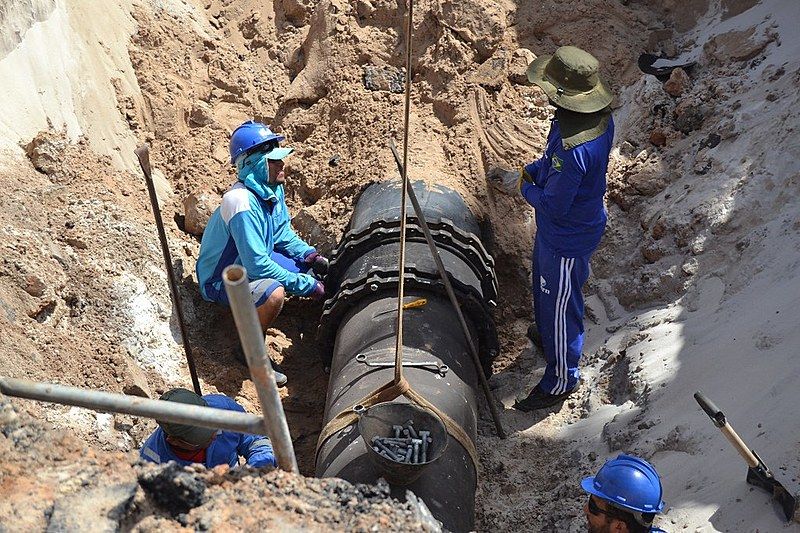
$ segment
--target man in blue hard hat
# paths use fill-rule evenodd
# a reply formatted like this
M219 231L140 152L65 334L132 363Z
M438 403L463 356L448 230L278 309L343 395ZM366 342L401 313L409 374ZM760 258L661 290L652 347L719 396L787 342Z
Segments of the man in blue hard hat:
M546 362L545 374L525 398L517 401L513 407L522 411L542 409L561 403L578 388L579 364L584 339L582 287L588 279L590 258L598 246L606 225L607 217L603 200L606 189L606 175L614 131L610 107L612 95L599 75L599 61L587 52L573 46L562 46L551 56L540 56L528 68L528 80L543 89L556 109L543 156L523 168L516 178L510 172L502 176L503 189L513 194L520 194L535 209L536 229L532 261L534 324L529 329L529 337L542 349Z
M250 290L264 333L281 311L286 293L320 299L324 297L325 289L321 279L327 272L328 260L294 233L285 199L285 186L284 159L293 152L293 148L279 146L284 137L273 132L266 125L248 120L233 132L230 142L231 164L235 165L238 179L223 196L221 205L212 215L204 232L196 268L201 294L206 300L229 305L221 276L224 268L235 263L245 267L250 283ZM284 385L287 379L274 362L277 385Z
M663 510L662 488L659 476L654 467L646 461L637 457L621 454L617 458L607 461L595 476L586 477L581 483L582 487L589 495L588 501L584 506L589 533L627 533L664 532L653 525L654 517Z
M248 465L255 467L277 466L271 442L267 436L241 434L230 431L217 430L196 426L158 421L159 428L146 440L140 451L140 457L145 460L159 464L174 461L184 466L194 463L204 464L208 469L223 463L233 467L238 465L240 455L244 457ZM161 396L161 400L241 412L246 412L239 404L229 397L219 394L209 394L202 397L187 389L177 388L168 391Z

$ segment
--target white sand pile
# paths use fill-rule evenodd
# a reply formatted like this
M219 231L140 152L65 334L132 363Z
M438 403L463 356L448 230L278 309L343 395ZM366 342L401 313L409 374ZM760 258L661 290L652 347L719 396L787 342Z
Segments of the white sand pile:
M800 3L790 1L764 2L738 16L722 21L715 16L687 37L696 43L691 54L697 56L709 39L721 44L715 49L706 45L713 67L728 74L716 82L732 86L715 106L723 123L732 125L736 134L702 155L711 167L707 175L693 175L688 169L694 167L688 145L684 176L654 198L652 211L686 217L701 211L709 220L702 250L695 255L697 276L684 297L664 309L630 318L606 346L633 334L644 336L626 348L633 368L643 367L639 377L651 385L646 402L623 404L616 415L619 430L631 432L632 450L647 453L661 473L675 525L733 531L777 531L785 529L765 494L745 484L746 466L697 406L691 396L699 388L716 402L746 442L756 450L790 491L800 492L800 357L800 330L796 313L800 305L800 152L796 129L800 126L800 38ZM597 431L608 412L565 430L568 435ZM767 43L764 52L747 61L735 61L735 52L748 48L748 43ZM637 426L654 424L650 429L638 430Z
M72 142L83 134L88 138L91 146L97 153L111 156L117 164L133 165L132 151L135 146L134 140L118 109L118 102L129 96L141 104L141 95L128 54L128 44L135 27L131 13L131 3L126 0L114 2L96 2L88 0L24 0L7 3L3 10L3 28L0 32L0 77L3 81L3 97L0 101L0 148L21 155L17 142L30 140L39 131L52 129L65 132Z

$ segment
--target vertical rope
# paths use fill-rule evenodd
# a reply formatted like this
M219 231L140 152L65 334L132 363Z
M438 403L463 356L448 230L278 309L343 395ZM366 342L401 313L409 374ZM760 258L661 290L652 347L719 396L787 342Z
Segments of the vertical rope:
M405 266L406 222L407 218L406 205L408 190L408 148L410 113L410 96L412 44L411 38L413 25L413 0L408 0L408 13L406 31L406 61L404 126L402 188L400 224L399 272L396 338L396 347L394 381L399 384L403 377L402 370L403 358L403 310Z

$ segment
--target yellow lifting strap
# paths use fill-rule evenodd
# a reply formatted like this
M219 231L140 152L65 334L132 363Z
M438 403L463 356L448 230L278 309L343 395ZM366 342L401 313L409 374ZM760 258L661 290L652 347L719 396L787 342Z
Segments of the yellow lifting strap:
M400 396L404 396L412 402L433 413L441 419L448 433L461 444L471 457L477 471L479 461L477 451L474 444L467 434L457 423L418 393L411 388L404 376L399 383L391 381L371 393L352 406L344 410L331 419L323 428L319 436L317 446L317 454L323 445L331 436L352 424L358 423L358 416L354 410L355 405L359 405L368 408L379 403L388 402Z

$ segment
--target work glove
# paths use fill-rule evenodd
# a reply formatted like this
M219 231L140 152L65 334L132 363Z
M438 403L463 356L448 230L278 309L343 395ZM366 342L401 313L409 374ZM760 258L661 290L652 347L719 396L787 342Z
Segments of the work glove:
M310 265L313 272L319 277L324 277L328 273L329 265L329 260L316 252L313 252L305 258L305 262Z
M321 300L325 298L325 288L322 282L317 281L312 292L308 296L315 300Z
M487 176L489 183L506 194L515 195L520 194L521 182L524 180L530 183L531 179L524 170L518 171L504 169L498 167L491 169Z

